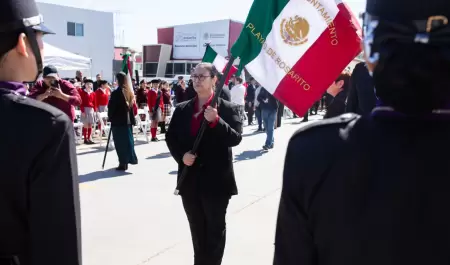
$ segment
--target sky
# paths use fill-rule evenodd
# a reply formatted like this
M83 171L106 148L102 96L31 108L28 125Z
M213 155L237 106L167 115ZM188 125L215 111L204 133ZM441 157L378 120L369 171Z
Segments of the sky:
M55 4L94 10L113 12L115 15L115 45L129 47L142 51L142 45L157 43L157 28L183 24L194 23L225 19L231 19L244 22L253 0L144 0L36 0L39 2ZM350 7L356 16L364 10L365 6L365 0L344 0Z

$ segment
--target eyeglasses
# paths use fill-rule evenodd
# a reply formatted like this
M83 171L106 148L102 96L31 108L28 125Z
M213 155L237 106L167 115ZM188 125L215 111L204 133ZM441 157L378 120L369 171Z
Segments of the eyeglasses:
M195 81L196 80L203 81L207 78L212 76L195 75L192 75L191 78L192 79Z

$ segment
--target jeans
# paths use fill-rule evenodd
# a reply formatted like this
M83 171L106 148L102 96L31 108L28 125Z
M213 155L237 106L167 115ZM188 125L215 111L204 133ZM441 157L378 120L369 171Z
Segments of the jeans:
M267 136L265 144L265 146L270 147L274 144L274 128L277 111L277 110L262 109L262 118L266 132Z

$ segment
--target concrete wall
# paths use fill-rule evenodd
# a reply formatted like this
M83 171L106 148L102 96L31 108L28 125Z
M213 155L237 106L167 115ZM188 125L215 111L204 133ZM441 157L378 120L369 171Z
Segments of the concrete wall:
M57 34L45 36L44 41L52 45L64 50L87 57L92 58L92 70L82 70L84 76L93 77L99 73L107 80L113 80L114 39L114 28L113 13L96 11L69 7L43 3L38 3L39 10L44 17L45 24ZM72 22L84 24L84 36L68 36L67 31L67 22ZM62 71L60 74L64 77L75 77L75 71Z

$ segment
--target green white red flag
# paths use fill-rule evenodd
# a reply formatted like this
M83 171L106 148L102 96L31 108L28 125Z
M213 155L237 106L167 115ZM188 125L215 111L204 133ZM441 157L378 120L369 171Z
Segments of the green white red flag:
M211 46L207 45L204 56L202 60L202 62L212 63L216 68L219 72L224 73L227 65L228 64L228 60L224 57L217 53ZM230 78L238 72L238 68L233 65L230 70L226 78L225 83L227 86ZM244 77L243 72L238 73ZM245 78L242 79L245 81Z
M352 60L360 53L361 31L358 21L347 6L339 0L254 0L243 29L237 41L231 49L232 56L240 58L241 64L262 86L298 115L303 115L323 94Z
M121 71L125 73L127 76L128 81L131 87L133 87L132 78L132 71L130 57L131 59L131 55L130 53L121 54L123 59L122 64Z

